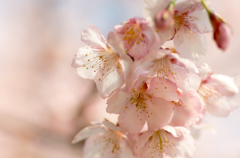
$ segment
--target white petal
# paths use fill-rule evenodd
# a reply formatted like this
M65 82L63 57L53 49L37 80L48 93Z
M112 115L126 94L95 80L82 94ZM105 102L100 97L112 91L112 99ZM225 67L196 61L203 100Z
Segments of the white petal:
M218 91L223 95L230 96L237 94L239 91L238 87L237 86L234 81L234 79L228 76L217 74L212 74L208 80L207 80L209 84L213 85L216 89Z
M183 64L187 70L188 70L193 73L199 73L199 71L195 64L196 63L194 63L191 61L187 59L181 57L177 54L173 53L170 55L177 59L178 62Z
M199 77L203 80L205 80L209 77L212 72L210 67L205 63L204 64L203 63L199 69L200 73L199 72Z
M91 137L85 142L85 144L83 150L83 157L86 158L112 158L118 156L119 156L120 153L117 149L113 150L115 144L111 143L111 141L105 141L107 140L103 137L107 135L96 135ZM119 145L118 143L117 145Z
M98 91L103 99L110 96L115 90L120 89L124 82L123 74L122 71L118 70L117 68L113 68L113 70L109 73L108 74L103 72L102 71L101 69L99 70L94 79L95 82L97 86ZM103 74L105 74L104 76L103 78Z
M188 28L182 27L181 28L176 34L173 41L176 49L180 54L192 60L197 60L202 57L206 55L207 51L207 41L204 35L199 33L193 32L191 32Z
M106 50L107 49L105 40L102 35L100 31L96 26L89 24L88 27L88 31L86 30L82 30L81 32L81 36L82 42L83 42L89 45L90 47L99 49L102 48Z
M72 65L73 67L77 68L77 72L80 77L87 79L94 79L95 76L97 72L96 70L100 69L98 63L97 65L91 60L95 59L93 58L99 54L99 51L94 50L88 46L84 46L86 47L81 47L76 54L73 60ZM94 64L94 68L92 67Z
M107 131L102 125L93 125L95 126L90 126L85 128L78 133L74 138L72 142L72 143L76 143L89 137L93 135L100 134L98 133L103 133Z
M230 97L223 96L219 98L209 97L207 100L207 107L206 105L207 110L211 115L219 117L226 117L235 109L239 106L239 96L237 95Z
M103 121L103 124L108 128L114 131L119 131L122 129L111 122L107 121Z
M189 158L193 157L193 154L195 150L195 144L194 140L191 135L185 134L184 134L180 140L178 139L172 139L173 141L174 146L175 150L175 151L172 156L174 156L174 153L176 153L176 155L180 157Z
M185 134L190 134L190 130L189 132L186 128L182 127L179 127L165 126L163 129L167 131L173 135L175 137L179 137Z
M202 2L199 2L194 5L196 6L194 10L194 11L189 14L188 15L188 16L193 17L195 18L190 22L190 26L189 26L191 30L196 31L194 32L205 33L212 32L213 30L208 14L206 10L201 3Z

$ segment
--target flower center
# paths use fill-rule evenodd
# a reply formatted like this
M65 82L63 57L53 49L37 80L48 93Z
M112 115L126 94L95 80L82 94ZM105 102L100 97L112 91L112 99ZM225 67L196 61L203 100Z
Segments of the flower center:
M126 27L126 31L123 37L124 43L124 45L128 48L132 46L136 43L138 46L143 39L142 40L142 36L141 29L138 24L134 24Z
M199 88L197 92L198 92L198 93L203 99L206 104L209 103L210 99L209 101L209 98L213 98L215 100L222 96L222 94L221 93L217 91L215 87L211 85L206 83L202 83Z
M88 63L85 65L82 66L86 68L87 69L93 69L95 73L96 72L100 69L102 73L103 78L99 78L99 82L100 81L103 79L117 67L118 64L119 66L119 58L120 58L118 54L113 52L114 51L110 48L107 49L109 50L102 50L102 51L98 53L93 55L94 54L85 54L85 56L89 56Z
M103 157L105 153L106 154L112 153L118 156L116 157L119 157L122 152L122 149L120 147L120 140L123 139L120 134L115 131L109 130L111 131L106 132L100 139L94 140L94 145L97 145L102 147L99 150L100 153Z
M149 139L150 143L148 147L151 151L152 157L157 157L162 155L160 154L164 154L168 155L171 150L170 150L171 148L174 153L175 151L175 150L173 146L174 145L170 137L169 138L169 133L164 130L160 130L155 132L154 132L152 136ZM175 154L176 156L176 153Z
M165 57L154 61L154 63L155 63L153 68L153 72L154 76L156 73L157 77L165 79L163 78L169 78L171 75L176 84L176 79L178 79L177 74L174 69L172 64L168 57L167 56ZM152 74L151 78L153 76Z

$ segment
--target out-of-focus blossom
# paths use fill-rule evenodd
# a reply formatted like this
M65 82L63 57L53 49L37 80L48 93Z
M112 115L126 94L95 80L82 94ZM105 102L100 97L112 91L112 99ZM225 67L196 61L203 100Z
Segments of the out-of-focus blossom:
M104 157L111 158L115 157L124 158L128 157L130 158L134 158L132 150L126 136L121 132L121 128L108 121L103 121L103 123L94 123L94 125L85 128L78 133L73 140L72 143L76 143L87 138L88 138L84 147L84 151L83 152L84 158L100 158Z
M215 116L221 117L225 117L227 116L235 109L239 106L237 93L238 94L239 93L239 89L235 83L233 78L232 78L228 76L217 74L209 74L209 71L204 71L208 74L207 78L205 74L201 75L206 79L202 80L202 81L200 86L198 90L199 95L202 97L206 105L206 108L209 113Z
M126 49L128 54L136 60L140 59L148 53L148 51L156 48L158 43L159 43L159 39L156 33L149 25L147 21L143 18L136 17L128 20L122 25L118 25L114 27L114 29L121 38L123 40L125 48Z
M100 94L103 98L110 96L112 92L119 88L123 86L124 82L126 83L126 88L131 87L131 79L132 61L130 57L126 54L123 46L120 40L116 34L112 32L109 33L106 41L99 30L93 25L89 25L89 31L85 30L81 31L82 37L82 41L90 46L85 46L80 48L73 61L72 65L77 68L77 71L80 76L87 79L94 79L98 90ZM125 80L126 77L128 77L128 80Z
M145 158L151 156L151 157L162 158L169 156L172 158L179 157L184 157L188 158L192 157L195 146L194 139L189 135L189 131L182 127L177 127L165 126L165 127L161 129L154 132L148 131L143 133L140 137L136 143L134 147L134 151L138 154L139 158Z
M164 9L166 10L161 11L161 10L156 14L154 19L155 25L155 27L159 30L166 30L173 27L174 25L174 3L173 1L167 6L168 7Z
M230 42L230 39L232 32L229 24L225 23L222 19L215 14L214 13L210 13L209 18L210 16L210 20L214 30L213 37L215 41L216 42L218 47L224 51L226 50Z

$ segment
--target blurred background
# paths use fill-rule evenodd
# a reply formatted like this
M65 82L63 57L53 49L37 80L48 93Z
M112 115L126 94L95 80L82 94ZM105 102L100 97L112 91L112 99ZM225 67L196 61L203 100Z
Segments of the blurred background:
M0 158L82 158L82 147L83 143L72 145L71 140L78 131L88 125L90 121L102 121L103 117L116 121L117 116L105 114L106 100L100 98L92 81L82 79L78 77L75 70L71 66L72 60L79 47L84 45L80 39L80 30L86 29L89 23L96 25L105 37L110 30L116 25L121 23L129 18L136 16L143 17L143 10L144 6L142 0L18 0L0 0L0 97ZM216 135L206 130L202 131L201 135L196 143L197 149L193 158L240 158L240 138L239 134L240 130L240 109L236 109L228 118L217 118L207 115L205 120L216 128ZM231 43L228 50L224 53L219 50L212 39L212 34L207 35L209 43L208 55L197 63L200 64L206 61L212 68L213 72L232 76L240 73L240 47L239 43L240 37L240 20L239 11L240 0L231 0L231 3L223 0L212 0L212 8L224 18L232 27L234 31Z

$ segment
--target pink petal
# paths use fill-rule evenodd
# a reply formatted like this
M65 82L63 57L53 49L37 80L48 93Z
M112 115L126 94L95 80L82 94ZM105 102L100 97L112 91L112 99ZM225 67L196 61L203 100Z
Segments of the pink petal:
M160 129L170 123L172 119L174 110L174 104L163 99L153 97L151 101L148 102L147 111L147 117L148 129L151 131L155 131Z
M135 43L128 51L128 54L136 60L138 60L144 57L148 52L147 46L146 43L142 42L138 43L140 44Z
M121 40L117 34L117 33L110 31L107 37L107 41L109 45L110 45L113 50L113 52L117 53L120 57L121 59L122 54L126 54L122 40Z
M140 132L144 125L146 120L146 116L142 109L138 109L135 105L129 104L124 112L119 115L119 123L121 128L124 132L128 132L130 134L138 134Z
M182 127L177 127L169 126L165 126L163 129L172 134L172 136L177 137L179 137L185 134L190 134L190 130L189 132L186 128Z
M162 98L168 101L178 101L177 92L176 94L177 88L176 84L171 81L170 80L156 77L153 77L151 81L149 90L146 92L150 95L154 97L157 97Z
M133 89L132 88L134 81L134 64L132 60L128 55L125 54L121 56L120 64L121 64L123 70L125 83L124 91L129 92Z
M146 132L145 132L141 135L137 141L134 146L134 151L137 153L140 151L149 139L153 133L154 132L148 131Z
M113 68L113 69L110 73L106 72L104 72L100 69L96 75L94 79L95 82L97 86L98 91L102 98L105 98L110 96L115 90L120 89L124 82L124 77L122 71L118 70L117 68ZM102 75L105 74L104 76Z
M148 74L151 69L154 65L154 63L149 61L143 62L141 61L143 60L138 60L140 61L135 61L134 64L135 69L134 72L135 78L138 78L139 76Z
M131 94L123 92L124 91L119 90L115 92L107 101L108 106L107 107L106 111L109 113L112 113L119 114L123 112L128 104L130 103Z
M133 151L130 149L132 149L127 140L123 139L121 139L121 145L120 145L122 153L121 151L120 156L120 158L135 158L135 156L133 156Z
M87 44L91 47L94 48L101 49L101 48L106 50L107 48L105 40L100 31L97 27L91 24L89 24L88 27L88 31L86 30L82 30L81 33L81 38L82 42L86 43Z
M171 125L176 126L189 126L194 124L199 121L200 114L202 110L204 104L201 97L196 92L193 92L189 93L183 93L180 97L179 99L182 106L175 106L173 119L172 120Z
M204 35L203 35L199 33L191 32L188 28L182 27L176 34L174 37L174 40L173 40L175 48L180 54L192 60L197 60L202 57L206 55L207 49L207 41Z
M167 41L172 39L174 35L174 29L171 27L165 30L157 30L157 33L160 39L159 47L160 46L161 46Z
M155 30L147 24L143 24L141 25L142 29L142 33L144 34L144 41L146 41L147 45L147 47L149 51L158 49L159 44L160 40Z

